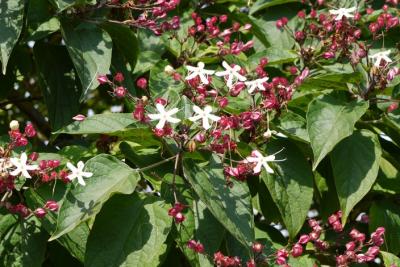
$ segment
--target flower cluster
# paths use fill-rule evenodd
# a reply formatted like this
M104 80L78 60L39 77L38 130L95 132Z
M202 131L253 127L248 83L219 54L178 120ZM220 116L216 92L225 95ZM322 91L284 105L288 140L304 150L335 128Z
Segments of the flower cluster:
M33 152L28 155L26 152L19 152L15 151L16 147L20 149L27 146L28 143L27 138L31 138L36 135L36 131L32 124L28 123L25 128L22 134L19 129L19 123L16 121L11 121L9 134L10 140L6 146L0 148L0 190L1 198L0 205L6 208L10 213L19 214L22 218L26 218L32 214L39 218L44 217L49 211L56 212L58 209L58 204L52 200L48 200L45 205L34 210L29 209L23 202L13 204L12 196L14 192L22 190L21 186L16 189L16 183L21 184L30 183L29 180L34 180L34 185L39 182L44 183L48 183L56 180L60 180L67 183L76 178L80 184L85 185L83 178L92 176L92 173L83 171L84 166L83 162L78 162L78 167L74 167L71 163L66 163L70 172L64 169L60 169L61 162L55 159L43 160L39 161L40 157L39 153Z
M145 28L149 29L155 33L153 34L160 35L167 31L171 30L175 30L179 29L180 25L180 20L178 16L174 16L169 22L164 19L167 17L168 13L176 9L180 2L180 0L151 0L129 1L109 0L106 4L109 8L123 9L135 11L135 14L139 13L136 17L130 20L126 20L120 23L139 28Z
M168 215L174 218L175 222L179 224L180 223L181 223L186 219L182 212L186 207L185 205L179 202L176 202L173 207L168 210Z
M195 37L196 42L200 43L215 44L219 50L218 54L222 55L226 55L231 54L236 55L246 51L253 47L253 41L249 41L245 43L238 38L231 37L234 35L247 32L252 28L252 24L246 24L242 26L239 22L234 22L228 27L225 26L228 24L228 15L222 15L218 17L214 16L204 20L196 13L192 13L191 16L195 24L189 27L188 32L189 36ZM232 38L234 40L231 42Z

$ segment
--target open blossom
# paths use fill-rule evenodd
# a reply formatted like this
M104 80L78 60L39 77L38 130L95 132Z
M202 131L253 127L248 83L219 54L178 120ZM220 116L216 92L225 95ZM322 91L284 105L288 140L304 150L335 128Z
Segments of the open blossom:
M251 155L246 158L245 162L250 163L256 163L256 165L253 169L254 174L260 173L261 172L261 168L264 167L268 173L274 173L273 169L268 165L268 162L275 162L284 161L282 160L277 160L275 159L275 155L282 151L279 151L274 154L267 156L263 156L258 150L254 150L251 154Z
M79 161L77 165L77 167L73 166L69 161L67 164L68 169L72 172L67 177L67 178L72 181L73 179L77 179L79 184L80 184L83 186L87 185L86 184L83 178L84 177L88 178L92 176L94 174L90 172L85 172L83 171L84 167L85 167L83 162L81 161Z
M251 81L245 82L245 83L248 88L248 92L251 94L257 89L261 91L265 91L266 89L263 84L268 81L269 77L265 77L263 78L257 79L253 81Z
M356 7L352 7L350 8L342 8L329 10L329 13L336 16L335 20L338 21L342 20L343 17L349 18L353 18L355 16L352 14L350 14L356 10Z
M380 52L374 54L368 57L375 60L375 64L374 65L375 67L379 67L381 64L382 60L383 60L387 63L391 63L392 61L388 56L390 55L391 51L392 50L388 50Z
M15 176L21 174L26 178L31 178L31 177L28 171L35 170L39 169L38 168L38 165L29 165L27 164L27 160L28 158L26 153L24 151L19 158L10 158L10 161L14 167L16 167L17 168L10 172L10 175Z
M204 69L205 65L203 62L198 62L197 67L191 66L186 66L189 72L189 75L184 79L188 80L195 79L193 78L199 77L202 83L207 85L208 83L209 85L208 76L214 74L215 71L211 70L208 70Z
M209 120L216 122L220 120L221 118L215 115L211 114L212 110L212 107L208 105L204 107L204 110L203 110L199 107L195 105L193 106L193 110L197 115L194 116L189 118L190 121L194 122L201 119L202 121L202 125L205 130L207 130L212 127L211 126L209 122Z
M163 129L166 123L166 122L175 123L181 122L180 121L180 119L172 117L172 115L176 114L179 110L178 108L174 108L168 111L166 110L165 109L164 105L158 103L157 102L156 107L159 113L157 114L148 114L149 118L154 121L154 120L158 120L158 122L156 126L157 129Z
M222 64L225 69L225 71L220 71L215 73L215 75L221 77L221 76L226 78L226 82L228 87L231 88L237 81L241 81L243 82L247 80L247 78L241 75L239 72L241 69L242 68L238 65L234 65L232 68L226 61L223 61Z

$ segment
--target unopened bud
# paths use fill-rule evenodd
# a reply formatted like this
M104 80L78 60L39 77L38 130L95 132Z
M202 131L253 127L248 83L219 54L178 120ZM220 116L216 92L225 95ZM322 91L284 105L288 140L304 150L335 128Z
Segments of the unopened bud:
M18 130L19 128L19 122L15 120L12 120L9 125L10 129L13 130Z
M271 138L272 134L271 130L269 129L268 128L266 132L264 132L263 137L267 139Z
M175 70L171 65L167 65L166 67L165 65L164 72L167 74L172 75L175 71Z
M189 152L194 152L196 149L196 142L194 140L190 140L187 145L187 148Z

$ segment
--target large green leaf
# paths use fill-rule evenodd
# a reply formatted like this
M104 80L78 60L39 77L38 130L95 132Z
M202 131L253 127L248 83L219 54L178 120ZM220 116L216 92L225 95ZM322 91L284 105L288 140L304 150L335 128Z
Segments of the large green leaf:
M101 26L109 33L110 37L111 36L115 46L119 49L129 63L132 69L135 67L137 59L138 53L138 41L134 33L130 28L126 26L113 23L106 23Z
M165 252L167 247L165 243L171 226L171 217L168 216L167 210L169 206L157 198L149 196L143 197L135 195L121 195L113 197L110 201L105 204L101 212L96 218L93 228L89 237L87 248L87 253L85 259L85 266L92 267L96 267L105 266L109 267L130 266L147 267L159 266L160 262L160 256Z
M283 161L275 163L275 174L269 174L263 169L260 174L281 214L282 218L291 238L294 238L301 228L305 220L312 202L313 192L313 175L311 167L300 150L293 144L286 140L273 140L268 146L268 154L276 153L283 148L285 149L275 156L279 159L286 159Z
M225 231L224 227L212 214L207 208L205 204L201 201L196 201L198 202L194 202L195 226L195 239L204 245L205 250L206 254L211 255L218 250L225 235ZM198 258L200 266L214 266L209 257L203 254L198 254Z
M188 157L184 157L183 164L184 175L188 179L194 190L217 220L236 238L245 246L249 246L254 240L254 227L251 203L251 198L248 187L245 183L233 181L233 188L227 187L223 172L221 161L217 156L213 155L208 162L199 163Z
M311 144L314 156L313 169L314 171L320 162L335 146L339 142L346 137L352 134L356 121L365 113L368 108L368 102L357 100L353 100L349 101L346 94L343 92L333 92L333 93L326 95L312 101L309 105L307 113L307 129Z
M110 35L106 32L93 24L87 23L82 23L75 27L73 25L71 21L66 20L61 22L61 31L67 48L82 84L83 92L81 99L88 93L88 90L96 88L99 84L96 78L100 75L107 74L110 68L112 52L112 41Z
M383 246L386 250L392 253L397 255L400 251L400 208L398 205L388 201L384 201L375 203L371 206L369 214L370 221L369 228L370 232L374 231L379 227L384 227L386 231L384 237L385 243Z
M60 12L75 5L94 4L97 2L94 0L49 0L58 10L58 12Z
M385 267L389 267L400 266L400 258L399 258L395 255L391 253L383 251L380 251L380 253L383 259L384 265Z
M0 241L0 266L15 267L24 266L41 267L45 259L47 236L46 232L41 228L40 223L37 218L31 217L30 219L21 221L17 223L11 228L9 230Z
M75 80L75 74L72 63L65 48L66 47L46 44L44 43L37 43L34 48L35 59L43 81L42 89L48 110L48 116L53 129L56 130L69 123L72 121L72 117L78 113L79 109L79 98L82 93Z
M278 123L277 128L285 134L294 139L304 142L308 143L309 142L309 138L308 133L306 127L306 119L296 113L289 111L287 112L282 114L278 119L279 125Z
M66 195L59 212L57 220L57 229L49 240L54 240L76 228L79 224L95 216L100 210L103 204L113 195L118 193L125 194L130 194L135 190L137 183L140 178L138 172L132 169L127 165L111 155L101 154L87 161L85 170L93 173L92 177L86 179L86 186L81 186L77 184Z
M289 3L299 3L302 1L298 0L258 0L252 5L250 10L250 14L253 14L263 9L265 9L274 6L281 5Z
M341 209L343 213L342 221L345 223L348 215L353 208L369 191L377 178L381 156L382 152L377 135L367 130L363 130L357 131L339 143L332 152L331 157L331 161L335 183Z
M87 118L83 121L76 121L54 133L57 134L80 134L104 134L118 136L137 136L138 138L142 138L150 136L152 132L146 131L147 126L139 123L134 120L131 113L110 113L106 114L98 114Z
M261 58L268 58L268 65L278 65L286 63L293 62L298 58L298 55L293 51L279 48L275 47L270 47L265 49L265 50L254 54L248 58L248 65L249 63L251 69L255 69L259 63Z
M28 204L31 209L38 207L43 207L48 200L52 200L57 202L61 206L63 202L65 194L66 194L67 188L63 183L57 183L55 186L48 184L43 185L35 190L31 189L25 192L25 196ZM57 241L69 251L69 253L83 263L85 252L87 239L89 234L89 227L86 223L82 223L70 232L58 238ZM42 225L47 232L51 234L56 230L57 214L53 212L49 212L45 217L41 219Z
M182 91L185 85L179 81L175 81L172 76L164 72L164 68L168 65L168 61L161 61L154 66L151 70L150 73L149 86L150 92L153 98L160 97L167 99L173 104L179 101Z
M382 157L380 163L380 168L376 182L373 188L374 191L381 192L389 194L399 194L400 192L400 174L398 169L394 166L386 159Z
M5 74L7 69L7 64L14 47L18 40L23 26L24 4L25 1L21 0L8 0L6 1L1 1L0 4L0 58L2 65L2 73Z

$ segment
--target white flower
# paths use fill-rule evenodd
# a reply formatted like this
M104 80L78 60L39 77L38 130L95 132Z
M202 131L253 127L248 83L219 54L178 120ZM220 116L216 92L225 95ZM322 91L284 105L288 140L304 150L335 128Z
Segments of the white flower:
M198 75L202 83L206 85L209 84L208 77L208 75L210 75L214 74L215 71L211 70L208 70L204 69L205 65L203 62L198 62L197 67L191 66L186 66L189 72L189 75L184 79L189 80L196 78Z
M352 18L355 16L352 14L350 14L356 10L356 7L352 7L350 8L341 8L337 9L329 10L329 13L336 16L335 20L337 21L342 20L343 16L347 18Z
M268 81L269 77L265 77L263 78L257 79L253 81L244 82L248 88L248 92L251 94L257 89L261 90L259 91L264 91L266 90L263 84L264 83Z
M173 118L172 115L176 114L179 110L178 108L174 108L168 111L166 111L163 105L158 103L156 105L157 111L158 109L159 114L150 114L148 115L151 120L157 120L159 121L156 126L157 129L163 129L166 122L175 123L181 122L179 121L181 120L177 118Z
M16 166L16 169L10 172L10 175L15 176L21 174L26 178L31 178L31 177L28 171L35 170L39 169L38 168L38 165L27 165L27 155L24 151L19 158L10 158L10 161L15 168Z
M393 61L388 57L391 52L391 50L388 50L386 51L376 53L373 55L369 56L371 59L375 59L375 63L374 65L375 67L379 67L381 63L382 59L383 60L387 63L391 63Z
M275 160L275 155L282 151L283 150L281 150L276 153L275 154L264 157L259 151L255 150L251 153L251 156L247 157L245 161L247 163L256 163L256 165L253 169L254 174L260 173L261 172L261 168L264 167L268 173L274 173L273 169L268 165L268 162L274 162L285 161L283 160Z
M215 75L218 76L222 76L226 77L227 75L226 82L227 80L227 85L230 89L238 80L243 82L247 80L247 78L241 75L239 72L241 68L240 66L236 65L232 68L227 62L223 61L222 64L225 69L225 71L216 72Z
M77 164L77 167L73 166L69 161L67 164L68 169L72 172L67 177L67 178L72 181L73 179L77 178L79 184L80 184L83 186L87 185L83 179L83 177L89 178L90 177L94 174L90 172L85 172L83 171L84 167L84 163L81 161L80 160Z
M193 111L198 115L188 118L190 121L194 122L201 119L202 121L202 125L205 130L207 130L212 127L211 126L209 123L209 120L217 122L221 118L215 115L211 114L212 110L212 107L208 105L204 107L204 110L203 110L199 107L195 105L193 107Z

